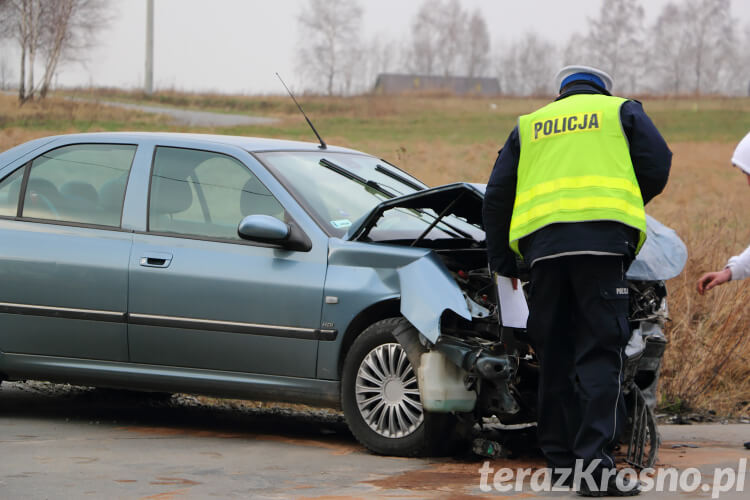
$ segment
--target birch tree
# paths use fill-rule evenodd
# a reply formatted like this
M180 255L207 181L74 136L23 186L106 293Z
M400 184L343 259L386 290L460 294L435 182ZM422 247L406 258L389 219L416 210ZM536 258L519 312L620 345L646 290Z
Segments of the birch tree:
M75 60L80 59L82 54L93 45L98 31L108 24L109 20L106 13L109 4L104 0L54 0L44 9L42 23L44 31L40 50L44 57L44 75L39 92L42 98L46 96L54 76L60 63L65 60Z
M361 51L360 28L362 16L362 7L357 0L309 0L298 18L299 32L297 58L298 67L313 87L323 87L328 95L344 91L351 86L351 78L343 76L345 72L352 74L351 66L361 61Z
M735 59L734 49L736 38L736 20L732 18L730 0L685 0L683 7L686 11L684 18L686 25L690 57L688 61L692 72L693 89L696 94L718 91L723 73L725 77ZM705 77L711 76L710 80Z
M438 65L438 55L442 41L442 21L441 16L442 0L426 0L421 6L412 22L412 41L410 55L410 69L414 72L429 75L436 74Z
M421 5L412 22L411 45L409 51L409 67L412 72L429 75L456 76L479 76L485 71L489 60L490 37L486 22L480 11L476 10L470 14L463 8L458 0L426 0Z
M533 32L527 32L518 40L501 49L498 59L498 73L504 93L515 95L548 95L554 92L553 78L559 66L559 55L554 43Z
M691 92L696 94L709 93L738 93L737 80L747 73L745 51L739 41L740 35L736 27L740 23L732 16L730 0L684 0L680 2L671 2L664 7L651 30L651 45L650 66L654 75L656 89L676 94Z
M604 0L597 18L590 18L588 22L589 30L584 42L588 63L609 72L617 83L619 89L632 92L636 90L639 83L646 58L644 47L645 30L644 21L644 10L639 0Z
M39 90L41 97L46 96L53 78L62 60L74 60L82 56L82 52L90 46L97 32L107 25L108 20L105 14L108 4L107 0L5 0L0 5L3 9L4 24L20 48L19 99L22 103L34 97ZM38 83L35 79L35 70L40 61L44 70L42 78Z
M688 13L679 6L673 3L668 3L663 9L651 30L651 43L653 48L649 63L655 80L656 90L662 93L680 94L687 90L687 76L690 45L690 38L685 17Z
M466 70L466 76L473 77L482 76L486 73L489 59L490 37L486 22L481 13L477 10L472 15L469 21L469 25L467 41L465 66Z

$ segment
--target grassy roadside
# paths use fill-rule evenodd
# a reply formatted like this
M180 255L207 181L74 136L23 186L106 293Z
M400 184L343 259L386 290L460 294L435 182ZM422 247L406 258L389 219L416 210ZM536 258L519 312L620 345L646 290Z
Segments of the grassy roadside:
M732 282L701 298L693 289L701 272L722 268L729 256L739 254L750 242L750 193L743 177L728 165L735 143L750 129L750 99L643 99L644 107L665 136L675 154L670 182L665 192L647 207L651 214L677 231L688 246L690 258L683 275L670 281L670 345L666 354L661 391L665 408L678 409L693 408L713 410L720 414L750 415L750 336L746 333L750 324L750 282ZM437 95L412 97L381 97L325 98L304 96L301 102L327 142L370 152L393 162L432 185L461 180L486 182L498 150L516 122L517 115L534 109L548 100L532 99L466 99ZM275 137L311 141L315 140L290 98L181 94L173 92L159 93L148 99L138 93L112 91L76 92L75 96L275 117L281 120L277 125L227 128L190 128L170 124L164 117L90 103L66 101L59 96L18 107L14 97L0 94L0 151L39 136L82 131L139 130L197 132Z

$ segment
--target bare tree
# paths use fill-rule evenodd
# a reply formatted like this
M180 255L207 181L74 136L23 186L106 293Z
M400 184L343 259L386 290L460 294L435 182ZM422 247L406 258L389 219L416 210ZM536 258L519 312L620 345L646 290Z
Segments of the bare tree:
M9 0L0 0L0 40L8 38L12 36L12 29L13 25L10 8L11 6Z
M300 70L316 85L322 84L328 95L332 95L337 91L344 91L351 82L338 80L346 69L358 60L358 55L361 48L361 41L359 35L362 16L362 7L357 0L309 0L298 19L299 33L297 59Z
M0 89L7 90L9 81L13 77L6 57L7 49L4 43L7 39L12 37L13 33L13 26L12 17L10 14L10 4L8 0L0 0L0 85Z
M424 74L450 76L462 75L478 76L488 64L490 42L490 38L486 23L480 11L476 10L471 15L463 9L458 0L424 0L412 23L412 37L409 58L409 67L411 71Z
M97 32L109 22L106 12L108 6L106 0L55 0L44 12L43 25L45 29L41 46L41 51L44 56L45 70L43 80L39 91L42 98L46 96L58 66L62 60L75 60L79 58L82 52L90 48L95 40Z
M426 0L421 6L412 23L412 42L410 58L410 69L414 72L430 75L436 73L438 56L442 40L442 21L440 12L442 7L442 0Z
M644 10L639 0L603 0L598 19L589 18L589 30L584 43L587 53L587 61L582 61L609 71L615 80L620 82L619 87L626 91L635 91L640 79L640 73L645 63L644 38Z
M746 51L737 51L738 39L737 20L732 16L730 0L684 0L678 3L671 2L665 6L651 30L651 43L650 66L655 77L654 86L658 89L667 90L672 93L693 92L697 94L719 92L728 93L740 91L736 83L748 66L740 63Z
M551 81L559 65L559 56L555 44L533 32L527 32L521 39L514 42L499 51L498 64L498 73L504 93L515 95L547 95L552 93Z
M37 91L45 97L59 65L64 59L73 60L80 56L82 50L88 48L99 30L106 26L108 20L105 15L108 0L4 0L0 7L4 7L5 23L21 49L19 91L19 100L23 102L34 97ZM44 69L43 77L40 82L35 82L35 70L37 63L37 56L41 56Z
M687 90L687 75L690 45L690 36L685 17L689 13L674 3L669 3L664 8L651 29L650 45L653 47L649 63L657 91L668 92L677 95Z
M486 22L482 14L477 9L472 15L469 22L466 57L466 76L473 77L484 75L488 66L490 43L490 37Z
M734 44L736 36L735 27L737 23L732 17L730 0L687 0L683 7L687 11L684 17L689 33L689 53L691 57L689 61L693 75L693 86L695 94L716 91L721 73L725 73L734 59ZM707 74L713 76L712 81L704 81Z
M402 70L404 67L404 62L399 58L402 54L401 49L402 43L394 39L389 39L381 35L376 35L365 44L365 48L363 52L363 64L359 65L360 75L356 91L370 92L373 88L373 84L376 80L377 76L383 73L390 73Z
M33 94L34 76L34 64L41 28L39 24L41 5L41 0L7 0L6 14L7 18L6 22L10 24L13 36L21 48L19 91L19 100L22 104ZM28 82L26 71L27 63L29 67ZM27 93L27 84L29 89Z
M0 90L8 90L10 81L14 78L10 64L7 58L3 54L0 57Z
M468 38L467 28L468 22L468 16L461 6L458 0L448 0L442 4L439 12L441 28L440 49L437 53L437 61L444 76L455 76L461 61L465 53L466 42Z

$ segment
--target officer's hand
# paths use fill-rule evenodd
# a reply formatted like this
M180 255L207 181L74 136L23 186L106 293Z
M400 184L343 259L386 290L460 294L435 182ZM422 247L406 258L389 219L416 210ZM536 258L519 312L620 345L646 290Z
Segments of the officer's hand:
M702 295L707 291L728 281L731 280L731 270L727 268L721 271L705 273L698 281L697 288L698 293Z

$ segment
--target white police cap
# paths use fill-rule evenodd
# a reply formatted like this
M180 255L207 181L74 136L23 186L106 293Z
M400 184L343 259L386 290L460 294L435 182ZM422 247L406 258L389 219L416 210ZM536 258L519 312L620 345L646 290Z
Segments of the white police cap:
M580 79L592 81L602 86L610 93L613 86L613 79L609 74L599 69L587 66L579 65L571 65L563 68L559 71L556 77L556 81L559 89L572 82L579 79L573 75L585 74L586 76L581 75Z
M744 173L750 174L750 133L748 133L738 144L734 152L732 159L732 164L740 168Z

